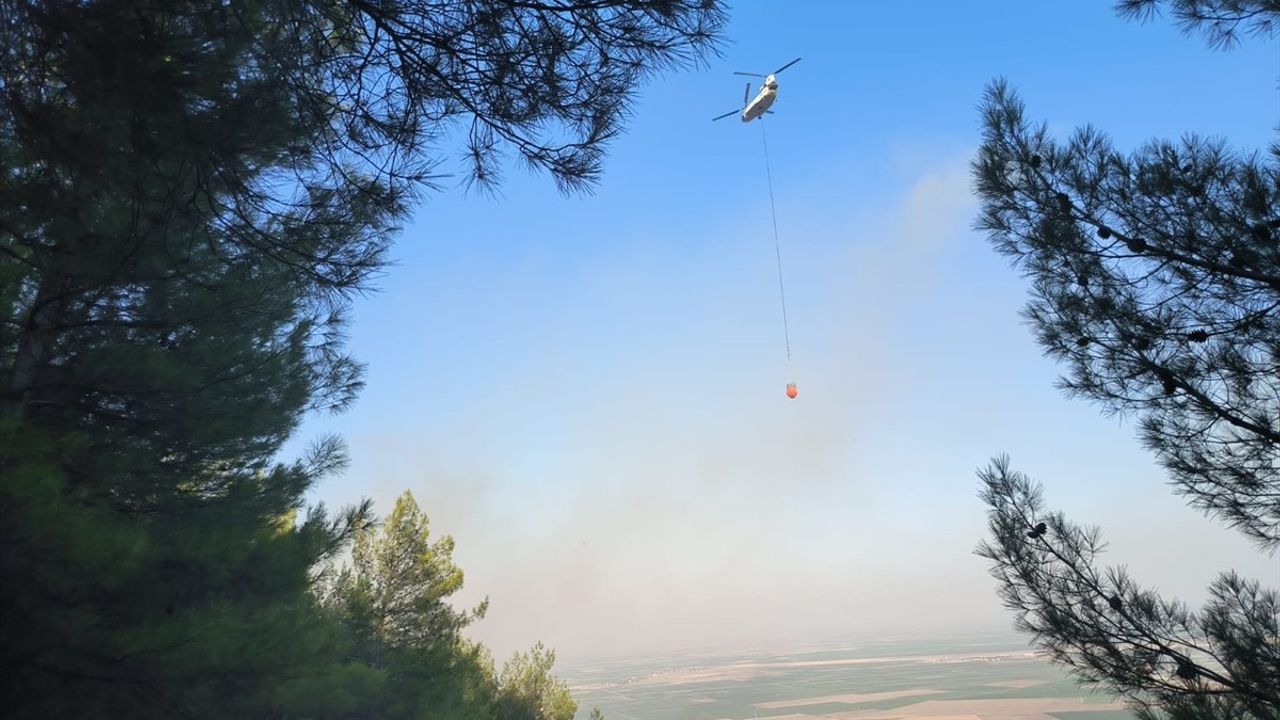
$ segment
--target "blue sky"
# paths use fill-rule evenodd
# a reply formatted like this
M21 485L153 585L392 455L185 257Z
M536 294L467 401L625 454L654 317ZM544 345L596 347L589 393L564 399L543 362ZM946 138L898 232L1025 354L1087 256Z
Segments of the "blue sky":
M1280 53L1274 40L1217 53L1163 19L1146 25L1119 20L1107 0L1069 2L741 2L732 7L725 56L706 69L667 75L643 89L626 133L613 144L601 187L592 197L562 197L549 178L511 167L498 199L475 196L453 187L426 197L396 244L395 266L353 313L351 348L369 366L367 390L348 414L307 420L290 451L325 432L345 435L354 458L350 471L317 487L314 498L338 506L368 495L384 513L401 490L412 489L440 531L454 535L467 582L464 600L491 597L490 615L473 630L501 656L542 639L569 657L883 634L1003 629L1011 623L973 549L985 532L974 470L998 452L1047 485L1048 501L1078 521L1099 524L1138 578L1190 601L1225 566L1280 582L1278 565L1173 497L1131 428L1053 390L1055 372L1018 318L1026 284L971 226L975 212L966 165L980 139L976 107L987 82L1005 75L1030 108L1062 133L1091 121L1123 147L1190 132L1224 136L1240 148L1263 148L1280 120ZM732 70L769 71L799 55L804 60L786 71L768 128L799 398L790 402L759 126L709 119L736 106L743 86Z

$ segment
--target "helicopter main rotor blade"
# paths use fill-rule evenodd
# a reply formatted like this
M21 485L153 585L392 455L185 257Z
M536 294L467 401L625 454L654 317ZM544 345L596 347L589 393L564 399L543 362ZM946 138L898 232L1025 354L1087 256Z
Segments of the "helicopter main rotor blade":
M742 111L734 109L734 110L716 117L712 119L713 122L739 113Z
M799 62L803 58L796 58L796 59L786 64L774 72L775 75L781 73L782 71Z
M749 99L751 86L751 82L748 81L744 90L744 96L743 103L745 107Z
M762 74L757 73L743 72L736 71L732 74L738 75L754 77L762 77L760 78L766 77Z

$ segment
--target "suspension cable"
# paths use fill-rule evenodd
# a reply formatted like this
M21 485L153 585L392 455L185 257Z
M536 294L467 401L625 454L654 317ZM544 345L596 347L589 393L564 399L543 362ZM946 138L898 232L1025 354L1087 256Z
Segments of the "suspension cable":
M760 117L760 121L767 177L777 264L779 286L788 368L791 368L791 352L789 334L789 325L787 315L779 235L776 214L776 208L772 183L770 163L767 142L767 134L764 127L764 118Z

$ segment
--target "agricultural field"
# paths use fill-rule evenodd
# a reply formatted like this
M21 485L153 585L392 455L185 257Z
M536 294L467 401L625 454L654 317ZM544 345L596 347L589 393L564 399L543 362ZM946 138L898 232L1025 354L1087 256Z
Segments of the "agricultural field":
M1122 705L1078 687L1058 668L1016 642L972 641L900 641L797 648L732 655L681 656L566 666L565 673L579 702L579 720L585 719L593 706L599 706L608 720L1131 720L1132 716Z

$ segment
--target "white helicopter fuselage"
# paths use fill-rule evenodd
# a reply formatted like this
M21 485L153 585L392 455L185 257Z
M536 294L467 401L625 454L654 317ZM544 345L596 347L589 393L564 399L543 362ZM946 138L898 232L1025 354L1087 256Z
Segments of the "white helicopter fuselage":
M766 75L750 72L735 72L734 75L764 78L754 98L749 97L752 84L749 80L743 90L742 102L743 106L741 110L731 110L712 118L712 122L722 120L738 114L743 123L748 123L754 120L761 119L764 114L774 112L770 109L776 100L778 89L776 75L800 61L802 58L796 58L780 68L773 73Z
M769 76L761 87L759 92L743 111L741 117L744 123L750 122L764 115L774 103L777 96L777 84L773 76Z

